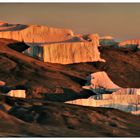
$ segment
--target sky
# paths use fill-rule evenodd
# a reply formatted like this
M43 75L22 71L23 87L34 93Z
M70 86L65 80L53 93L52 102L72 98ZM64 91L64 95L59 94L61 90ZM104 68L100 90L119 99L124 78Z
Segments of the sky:
M136 39L140 39L140 3L124 3L118 4L120 3L64 3L41 3L22 3L18 4L12 3L0 3L0 21L4 21L9 23L30 24L46 25L47 26L65 28L71 29L76 33L88 34L91 33L97 33L101 36L108 36L108 35L112 36L118 40Z

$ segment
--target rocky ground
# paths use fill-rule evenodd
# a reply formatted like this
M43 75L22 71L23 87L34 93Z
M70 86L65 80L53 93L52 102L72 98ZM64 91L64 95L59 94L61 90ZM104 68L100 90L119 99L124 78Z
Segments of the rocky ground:
M0 106L1 107L0 114L0 136L6 136L27 137L31 136L32 137L46 137L44 136L51 137L135 137L139 136L140 126L139 128L140 122L140 117L136 116L113 109L99 108L88 107L84 107L73 105L66 104L58 102L54 102L37 100L32 100L14 99L7 97L3 97Z

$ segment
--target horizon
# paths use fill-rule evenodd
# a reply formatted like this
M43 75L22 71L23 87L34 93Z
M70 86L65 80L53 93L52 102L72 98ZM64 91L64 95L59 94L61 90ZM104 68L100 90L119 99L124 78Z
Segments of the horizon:
M40 3L42 4L36 3L0 3L0 13L1 21L2 21L15 24L34 24L41 25L58 28L67 28L73 30L75 34L84 34L97 33L101 36L111 36L118 40L139 39L139 30L138 30L140 23L140 19L138 18L140 14L140 4L124 3L87 3Z

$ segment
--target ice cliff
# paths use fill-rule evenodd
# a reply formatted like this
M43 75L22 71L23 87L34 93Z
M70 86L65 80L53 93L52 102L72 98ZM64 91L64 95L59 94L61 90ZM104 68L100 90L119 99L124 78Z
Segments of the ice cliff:
M47 43L60 42L72 39L74 33L70 29L54 28L45 26L35 25L30 25L14 24L10 24L2 22L0 24L0 38L12 39L15 40L20 41L24 41L26 43L31 43L40 44Z
M0 81L0 86L4 86L6 83L4 81Z
M83 88L88 89L94 90L100 88L102 88L108 90L115 90L115 89L117 90L121 88L122 87L120 87L113 82L109 77L106 72L102 71L94 73L93 73L87 77L87 82L85 86L83 86Z
M104 60L100 58L100 53L98 49L97 42L95 41L96 42L92 41L94 42L84 42L66 43L62 43L50 44L44 45L44 62L58 63L65 64L75 63L86 62L92 62L101 61L105 62Z
M30 45L30 47L25 53L30 56L35 57L37 56L37 58L45 62L56 63L64 64L68 64L84 62L92 62L101 61L105 62L106 61L100 58L100 53L98 49L99 45L99 38L98 34L93 34L89 35L90 40L88 41L83 39L81 35L75 35L72 30L69 29L55 28L45 26L33 25L10 24L4 22L0 22L0 38L13 39L13 40L22 41L29 45Z
M66 103L74 104L79 105L87 106L100 107L105 107L118 109L123 111L128 112L135 114L139 114L140 112L140 95L135 93L136 94L129 94L126 92L128 89L123 89L124 90L126 91L124 92L121 93L123 94L104 94L100 96L101 97L97 99L93 97L92 97L85 99L79 99L71 101L67 101ZM132 88L131 90L133 90ZM130 87L129 89L130 90Z
M140 40L125 40L127 41L123 41L118 44L119 47L129 48L133 48L132 49L137 47L138 48L140 49Z
M93 92L97 94L98 95L91 96L90 98L86 99L79 99L71 101L65 102L68 103L82 105L87 106L102 107L106 107L119 109L126 112L130 112L136 114L140 114L137 112L140 112L140 89L138 88L122 88L117 85L114 83L112 81L104 71L100 71L102 72L98 72L91 74L92 75L88 76L86 86L83 86L83 88L92 90Z
M111 36L103 36L101 37L100 38L100 45L104 47L109 46L114 46L114 48L117 44L117 43L113 37Z

